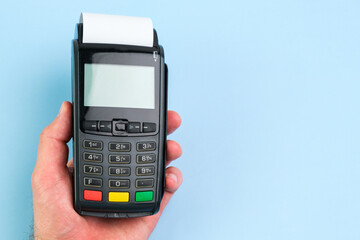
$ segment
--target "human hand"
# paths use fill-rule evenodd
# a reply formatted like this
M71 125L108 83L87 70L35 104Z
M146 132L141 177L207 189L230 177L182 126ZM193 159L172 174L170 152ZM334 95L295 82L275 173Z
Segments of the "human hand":
M68 155L68 148L66 143L72 138L72 105L68 102L64 102L56 119L48 126L43 131L40 136L37 161L32 177L34 220L34 235L35 239L100 239L108 240L113 239L132 239L136 240L147 239L154 229L165 207L174 193L182 183L182 175L179 169L172 167L166 168L166 183L165 192L161 204L159 212L155 215L145 217L121 219L100 218L80 215L74 210L73 205L72 174L72 161L67 163ZM180 145L176 141L167 140L167 154L166 165L181 156L182 152ZM176 112L168 111L168 134L172 133L180 126L181 122L180 116Z

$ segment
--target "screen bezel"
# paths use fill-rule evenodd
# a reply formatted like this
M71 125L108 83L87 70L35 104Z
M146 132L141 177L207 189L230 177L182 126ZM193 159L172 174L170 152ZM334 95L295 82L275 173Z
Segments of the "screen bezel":
M159 104L160 98L159 94L160 82L160 59L155 60L155 59L152 53L122 52L119 51L107 52L103 50L88 50L90 49L82 50L80 48L79 55L79 73L80 79L79 84L80 92L79 90L80 112L80 121L110 121L120 119L135 122L151 122L159 124ZM99 64L117 64L122 65L145 66L150 66L155 68L155 107L154 109L132 108L108 107L96 107L84 106L84 69L85 63L92 64L92 63Z

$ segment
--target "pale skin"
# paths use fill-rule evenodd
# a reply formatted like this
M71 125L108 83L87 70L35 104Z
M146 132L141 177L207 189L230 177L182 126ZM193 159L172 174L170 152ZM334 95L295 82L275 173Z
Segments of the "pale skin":
M83 216L79 215L73 208L72 171L72 161L67 162L68 156L68 148L66 144L72 137L72 105L68 102L64 102L61 107L59 114L51 124L44 129L40 136L37 160L31 179L33 191L34 225L34 233L35 239L103 239L109 240L114 239L137 240L148 239L155 227L165 207L182 182L182 175L179 169L172 167L166 168L166 184L164 196L161 203L160 211L155 215L137 218L119 219L111 219ZM168 165L174 160L181 156L182 152L180 145L176 141L167 140L167 154L166 165ZM181 125L181 118L175 111L169 111L167 133L169 134L175 131Z

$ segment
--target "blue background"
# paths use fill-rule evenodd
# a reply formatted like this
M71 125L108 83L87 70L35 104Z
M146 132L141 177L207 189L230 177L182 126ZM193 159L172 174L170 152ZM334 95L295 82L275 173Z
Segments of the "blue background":
M166 52L166 59L170 69L169 108L179 111L183 119L183 126L169 138L182 143L184 155L173 164L183 170L184 182L169 204L151 238L156 239L329 239L360 239L360 68L360 2L355 0L289 1L285 0L221 1L195 1L191 0L171 1L84 1L55 1L36 0L32 1L3 1L0 10L0 85L1 133L0 140L2 163L0 170L1 192L1 239L26 239L30 232L32 219L32 198L30 178L36 160L38 137L41 131L56 115L63 100L70 100L70 41L73 37L74 27L82 11L89 12L151 17Z

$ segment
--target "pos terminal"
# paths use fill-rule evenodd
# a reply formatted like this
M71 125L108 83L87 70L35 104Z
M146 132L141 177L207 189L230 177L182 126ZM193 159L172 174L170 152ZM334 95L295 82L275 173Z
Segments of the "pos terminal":
M116 218L145 216L155 214L159 209L164 190L165 178L167 106L167 67L164 61L164 50L158 43L157 33L153 28L151 19L145 18L83 13L80 19L80 23L76 25L75 38L72 43L72 87L73 109L73 135L74 187L74 208L81 215Z

